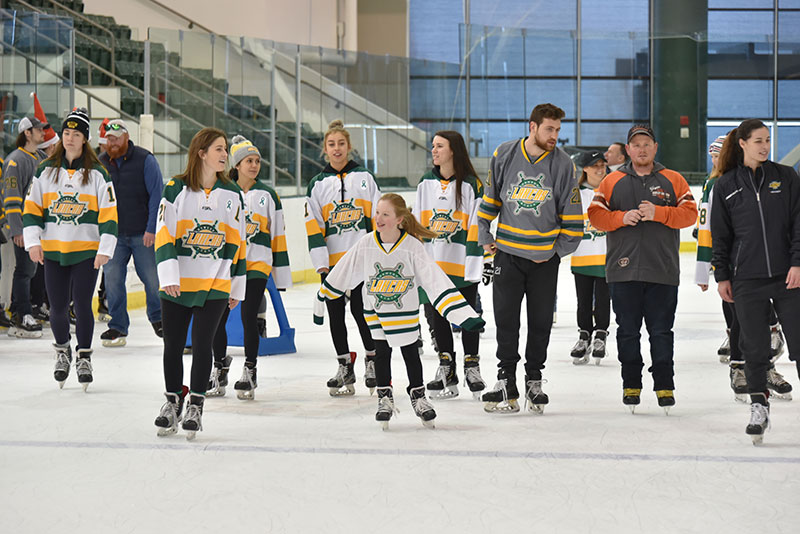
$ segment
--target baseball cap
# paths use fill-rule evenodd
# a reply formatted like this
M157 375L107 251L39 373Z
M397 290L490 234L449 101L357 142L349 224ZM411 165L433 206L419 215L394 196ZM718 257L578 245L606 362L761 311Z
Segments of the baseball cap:
M115 119L108 122L104 127L106 136L121 137L123 134L128 133L127 124L121 119Z
M35 117L25 117L20 120L18 127L18 133L21 133L29 129L34 128L40 128L45 129L50 127L49 123L44 123Z
M627 140L628 144L635 135L643 134L648 136L654 141L656 141L655 136L653 130L649 125L643 124L637 124L632 127L628 133Z
M599 161L607 162L603 153L594 149L593 151L587 152L582 153L578 158L577 162L579 167L587 167L592 165Z

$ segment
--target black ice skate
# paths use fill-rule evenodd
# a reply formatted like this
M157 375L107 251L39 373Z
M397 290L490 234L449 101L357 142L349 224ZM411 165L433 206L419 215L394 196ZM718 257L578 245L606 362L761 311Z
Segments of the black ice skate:
M206 396L211 397L220 397L225 395L228 382L228 377L230 366L232 362L232 356L226 356L221 360L214 360L212 371L207 390Z
M370 395L372 395L377 385L375 370L375 355L374 351L371 353L366 353L365 360L365 364L364 383L367 388L369 388Z
M623 404L629 407L632 414L635 413L635 407L640 404L641 388L623 388Z
M718 354L720 363L728 363L730 360L730 330L728 327L727 331L726 338L718 349L717 354Z
M425 389L423 386L419 386L408 391L415 414L419 417L423 425L428 428L435 428L434 420L436 417L436 413L433 407L425 395Z
M52 344L56 351L56 361L54 371L54 378L59 384L59 388L62 388L69 374L72 361L72 355L69 343L64 344Z
M591 350L595 365L600 365L602 359L606 357L606 344L608 332L605 330L596 330L594 333L594 339L592 343Z
M444 399L453 398L458 396L458 378L456 372L456 364L453 355L447 352L439 353L439 365L434 380L428 383L426 387L431 393L432 398L437 399Z
M664 409L666 415L669 415L669 411L671 407L675 405L675 399L673 390L656 390L658 405Z
M769 418L769 405L767 401L767 393L762 394L751 394L751 417L749 423L746 428L746 434L751 436L754 445L759 445L763 443L763 435L770 425Z
M376 421L380 423L383 430L388 430L389 426L389 422L393 415L397 410L394 403L393 396L393 390L391 386L386 387L378 387L378 409L375 416Z
M487 387L481 376L479 364L480 359L480 355L466 355L464 358L464 374L465 378L464 383L472 393L475 400L480 400L481 392Z
M481 400L485 403L484 410L489 413L514 413L519 412L519 406L518 401L519 395L514 374L514 371L503 369L498 370L498 380L493 389L483 394Z
M792 397L791 393L793 388L776 369L773 367L767 371L767 387L769 390L772 397L778 399L790 401Z
M355 384L354 364L356 357L356 352L351 352L349 356L337 357L338 365L336 375L327 381L327 386L329 389L329 394L334 397L341 396L350 396L354 395L355 391L353 384Z
M784 339L780 324L771 325L770 361L774 364L780 357L784 351Z
M9 337L14 337L26 339L37 339L42 337L42 326L40 322L35 319L32 314L26 314L21 317L15 313L12 316L11 321L12 325L8 332Z
M731 366L730 371L730 384L736 401L744 403L748 401L747 392L747 385L744 367L738 366Z
M49 326L50 316L49 309L46 303L42 303L41 305L32 307L32 312L33 318L37 321L43 326Z
M176 433L178 428L178 424L181 420L185 395L188 390L185 387L180 394L167 392L165 395L167 400L161 408L159 416L155 420L155 424L158 428L157 435L162 437Z
M98 305L97 316L98 321L105 322L110 322L111 318L109 311L106 304L105 299L99 299Z
M237 393L237 398L241 400L254 400L254 391L257 386L257 372L256 365L245 362L241 379L235 383L234 387Z
M110 328L101 335L101 342L104 347L122 347L126 345L127 341L127 335L113 328Z
M571 355L574 365L581 365L586 364L589 360L589 356L592 351L590 333L585 330L579 330L579 339L573 347L571 351Z
M76 374L79 382L83 387L84 392L87 391L89 384L93 382L93 376L92 374L93 370L91 362L91 356L93 352L91 349L77 349L77 354L75 362Z
M202 423L202 416L205 397L204 395L191 393L189 399L186 410L186 413L182 423L183 430L187 432L186 439L190 441L195 439L196 433L203 430Z
M536 380L525 376L526 388L525 405L528 411L538 414L543 414L544 408L549 402L549 397L541 389L543 383L546 382L541 379Z

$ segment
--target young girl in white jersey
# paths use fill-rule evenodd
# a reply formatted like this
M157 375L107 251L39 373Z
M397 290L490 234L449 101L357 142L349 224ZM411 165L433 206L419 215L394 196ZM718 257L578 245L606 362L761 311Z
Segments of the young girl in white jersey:
M376 346L375 368L378 393L378 409L376 417L385 430L395 409L394 405L390 362L392 347L399 346L406 364L409 383L407 390L414 410L425 426L432 427L436 413L426 397L420 358L416 345L419 326L419 289L423 290L438 312L449 322L459 324L466 330L478 331L485 323L469 305L447 276L426 252L419 238L431 238L437 235L422 226L409 211L402 197L396 194L384 194L378 203L375 218L376 230L360 239L344 256L331 271L318 292L315 304L315 323L322 324L323 303L342 296L348 290L364 285L364 313Z

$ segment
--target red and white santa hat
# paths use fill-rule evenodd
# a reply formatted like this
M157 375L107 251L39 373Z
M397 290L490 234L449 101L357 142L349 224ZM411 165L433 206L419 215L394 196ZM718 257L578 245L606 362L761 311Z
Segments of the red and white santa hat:
M45 138L44 142L39 145L38 149L43 149L55 144L60 140L58 135L53 128L48 125L48 127L44 129ZM34 101L34 116L43 123L49 124L35 92L30 94Z
M104 119L99 127L99 136L98 145L104 145L107 143L106 134L107 133L106 126L110 121L109 117Z

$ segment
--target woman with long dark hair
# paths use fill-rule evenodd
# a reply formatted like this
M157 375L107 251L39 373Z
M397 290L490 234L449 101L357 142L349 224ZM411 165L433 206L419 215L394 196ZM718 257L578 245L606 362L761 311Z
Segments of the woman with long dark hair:
M462 136L457 131L437 131L432 140L433 168L425 174L419 182L413 210L423 226L434 232L435 238L425 241L425 249L447 275L471 307L477 308L478 284L482 277L484 250L478 245L477 210L482 194L482 185L472 165ZM453 338L450 323L433 310L431 303L426 303L426 316L433 318L433 328L439 359L439 366L434 380L426 384L433 398L452 398L458 395L458 380ZM479 368L479 331L462 331L465 383L476 398L485 387Z
M711 214L712 248L712 264L719 294L727 302L733 302L740 327L740 345L745 361L745 375L751 403L751 418L746 430L756 444L763 442L763 434L769 425L769 405L768 372L770 368L770 301L774 305L779 321L786 326L800 322L800 204L800 179L793 168L769 161L771 144L770 131L759 119L748 119L729 134L721 150L719 166L722 174L713 188L713 209ZM800 329L793 328L785 331L791 359L796 359L800 351Z

